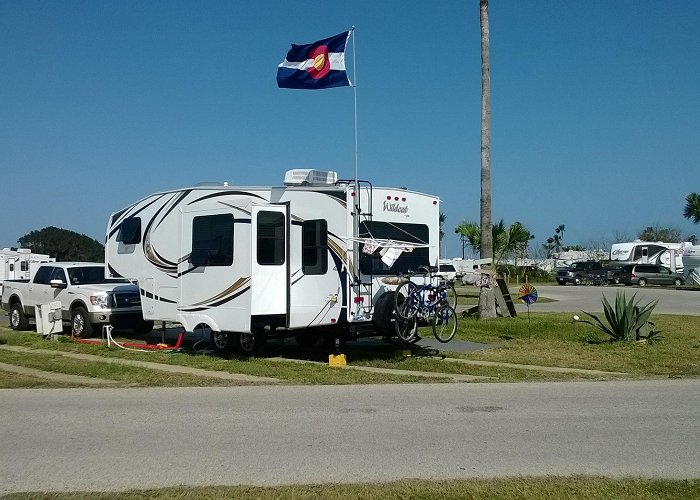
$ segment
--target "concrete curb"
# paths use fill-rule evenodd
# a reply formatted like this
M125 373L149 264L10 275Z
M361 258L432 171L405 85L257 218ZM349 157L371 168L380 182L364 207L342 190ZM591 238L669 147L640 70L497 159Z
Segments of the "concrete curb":
M405 376L412 376L430 378L447 378L459 382L464 382L479 381L492 379L495 377L469 375L418 371L373 367L345 365L337 368L377 373L391 374ZM288 362L319 365L327 367L327 363L315 361L275 357L273 358L266 358L266 360L282 362Z

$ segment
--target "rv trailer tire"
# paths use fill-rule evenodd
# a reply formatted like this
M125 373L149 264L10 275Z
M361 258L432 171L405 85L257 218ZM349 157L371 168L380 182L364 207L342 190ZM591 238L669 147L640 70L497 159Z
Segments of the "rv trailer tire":
M27 330L29 325L29 321L27 317L24 313L22 306L20 302L17 302L12 305L10 315L10 325L13 330L20 331Z
M241 354L248 355L253 355L261 351L265 343L265 333L245 332L233 333L233 346L234 350Z
M392 337L395 333L392 323L394 316L394 296L395 292L387 292L379 297L374 307L374 311L372 320L377 331L385 337Z
M72 311L71 320L71 333L73 337L81 338L82 339L91 337L93 334L93 326L89 321L89 317L87 311L84 307L77 307Z
M232 334L226 333L228 332L211 331L211 344L214 350L219 353L226 353L230 351L233 343Z

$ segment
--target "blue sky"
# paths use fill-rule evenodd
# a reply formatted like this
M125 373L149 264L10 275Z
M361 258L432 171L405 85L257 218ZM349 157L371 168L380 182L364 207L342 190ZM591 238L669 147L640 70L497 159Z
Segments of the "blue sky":
M338 171L341 179L354 176L353 95L349 87L311 92L276 88L276 69L292 43L307 43L356 27L359 175L379 186L400 186L441 196L446 220L445 254L460 257L462 248L453 230L461 220L479 220L480 173L480 51L478 0L423 2L389 1L297 1L293 2L75 1L0 0L0 166L4 212L0 220L0 246L16 246L18 237L51 224L103 240L109 214L152 192L208 181L225 181L242 185L279 185L287 168L314 168ZM519 221L531 230L538 245L565 223L565 243L600 246L631 237L648 225L675 226L685 234L700 234L700 228L681 216L686 194L700 191L700 1L543 1L495 0L490 5L492 85L492 179L494 220Z

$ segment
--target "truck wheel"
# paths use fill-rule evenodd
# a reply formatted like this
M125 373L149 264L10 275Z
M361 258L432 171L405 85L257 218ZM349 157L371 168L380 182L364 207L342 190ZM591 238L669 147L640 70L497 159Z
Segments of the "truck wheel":
M28 330L29 322L27 317L24 313L21 303L18 302L12 305L10 315L10 325L13 330L21 331Z
M566 281L562 280L557 280L558 285L563 286L567 285L566 284Z
M133 331L138 334L147 334L151 332L154 326L154 322L152 321L140 321L133 329Z
M619 274L614 274L612 278L613 283L616 284L620 284L621 282L621 278Z
M582 277L580 276L575 276L573 281L574 285L580 285L582 282Z
M72 313L71 325L72 329L72 336L79 338L90 338L93 334L93 325L89 322L87 310L82 307L77 307Z

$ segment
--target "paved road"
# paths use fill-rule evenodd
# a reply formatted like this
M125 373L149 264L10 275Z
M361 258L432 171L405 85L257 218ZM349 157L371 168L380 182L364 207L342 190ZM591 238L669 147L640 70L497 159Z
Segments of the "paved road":
M533 312L579 312L583 310L590 312L603 311L602 300L603 293L609 301L614 301L617 291L624 291L629 298L635 293L643 305L653 300L660 299L655 311L659 313L693 315L700 315L700 291L655 287L594 286L576 286L536 285L539 297L555 298L556 302L537 302L529 308ZM517 300L517 292L514 296L517 313L526 312L527 308Z
M700 477L700 380L556 383L266 387L147 389L0 390L0 493L33 490L117 490L175 485L278 484L321 482L359 482L392 480L400 478L459 478L533 474L583 474L660 476L675 478Z

